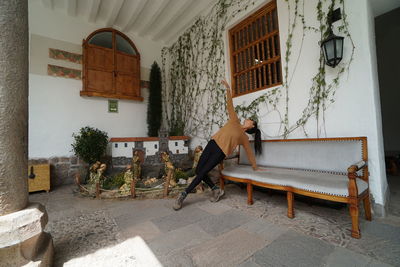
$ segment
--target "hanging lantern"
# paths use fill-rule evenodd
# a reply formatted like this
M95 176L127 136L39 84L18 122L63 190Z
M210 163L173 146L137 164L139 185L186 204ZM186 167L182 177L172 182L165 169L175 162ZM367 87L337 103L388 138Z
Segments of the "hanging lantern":
M320 43L321 47L324 57L326 65L334 68L339 64L343 57L343 49L344 37L338 36L335 35L332 30L332 23L333 23L341 19L341 13L340 8L333 10L333 5L332 8L329 12L327 19L328 21L327 38Z
M333 68L337 66L342 59L343 57L343 49L344 37L334 35L332 29L329 29L330 32L327 38L321 42L321 49L322 49L325 60L326 65L333 67Z

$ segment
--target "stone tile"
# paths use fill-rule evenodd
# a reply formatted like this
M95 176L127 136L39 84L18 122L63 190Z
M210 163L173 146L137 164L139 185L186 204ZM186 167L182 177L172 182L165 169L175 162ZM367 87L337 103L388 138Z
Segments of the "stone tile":
M373 220L374 221L366 221L365 223L361 224L361 233L372 235L373 235L379 238L388 240L392 242L397 243L400 245L400 227L398 227Z
M366 266L369 267L391 267L394 265L391 265L381 262L374 260L373 260Z
M372 220L379 222L387 224L389 224L396 227L400 227L400 216L396 216L391 214L389 214L385 217L381 218L375 218Z
M141 223L131 226L124 227L120 227L117 221L117 224L119 228L119 233L120 233L119 237L122 241L123 240L138 236L142 238L143 240L148 241L153 239L159 235L161 233L157 226L155 225L150 221L146 221L146 222Z
M75 194L72 188L63 186L60 193L58 190L57 192L53 191L50 191L49 194L49 202L57 202L69 199L76 199L81 198L76 195ZM83 199L82 197L81 199Z
M69 208L67 209L55 211L48 211L48 214L49 222L51 221L55 221L60 220L64 218L73 217L77 217L83 214L81 211L77 210L74 208Z
M104 200L92 198L85 198L77 197L71 201L74 208L83 212L92 212L98 210L104 210L106 206L106 204Z
M392 242L389 240L383 239L367 233L362 233L361 239L352 239L349 243L346 248L354 251L358 253L366 255L380 262L382 262L396 266L400 266L400 246L398 242Z
M354 267L363 267L368 266L368 264L372 262L371 258L361 254L356 253L347 249L346 249L339 247L335 247L334 251L329 255L326 264L330 267L339 267L343 266Z
M186 207L178 211L172 211L173 213L167 216L154 219L152 221L162 232L166 232L177 229L196 222L200 221L205 220L211 216L210 214L200 209L195 206L189 206L191 207Z
M114 216L116 214L114 210L107 209L107 211L115 220L120 228L129 227L133 226L139 223L145 222L154 219L167 216L174 212L167 208L163 206L151 206L144 208L145 207L134 209L136 208L131 208L119 209L118 214L121 214L118 216Z
M32 193L29 193L29 202L36 202L41 204L45 206L47 205L49 198L49 194L46 192L36 192Z
M202 229L213 236L216 236L229 231L246 223L255 219L244 212L242 212L235 210L230 210L218 215L214 215L204 219L197 223Z
M270 223L263 219L257 219L253 221L251 221L241 226L240 228L247 231L247 232L255 234L260 237L266 240L270 243L276 239L281 235L287 232L288 228Z
M318 239L313 238L290 230L281 236L269 245L255 253L253 256L256 263L262 266L324 266L327 258L332 252L334 248L333 246Z
M116 217L128 213L126 212L131 212L140 210L144 209L149 206L146 202L133 200L120 201L114 200L101 200L101 203L103 203L105 209L107 209L107 212L114 217Z
M71 209L75 209L74 204L74 200L71 198L67 198L69 199L64 199L56 201L49 199L49 200L46 206L46 210L50 213L55 212L59 212L65 210Z
M96 250L71 259L65 262L63 266L67 267L72 266L76 267L85 266L117 266L115 267L129 266L163 267L163 266L145 242L139 237L135 237L118 243L102 247Z
M162 256L158 257L159 260L163 267L193 267L195 266L192 259L188 254L183 251L177 251L179 252L172 253L166 256Z
M149 246L154 253L155 253L157 257L162 256L167 256L189 247L195 246L213 238L205 232L198 226L193 224L187 226L171 231L161 235L149 242Z
M238 267L261 267L260 265L256 263L252 257L239 264Z
M319 203L310 198L303 198L296 196L295 201L295 211L296 217L292 219L287 218L287 206L286 195L276 191L272 194L256 190L254 192L254 197L255 201L253 205L249 206L246 202L246 190L238 187L232 184L228 186L226 196L223 203L252 215L255 217L262 218L276 225L284 226L307 235L323 240L335 245L344 246L348 243L351 238L350 233L351 225L351 221L348 210L345 206L340 206L333 208L324 203Z
M203 243L198 246L188 249L188 253L190 253L196 266L235 266L250 256L255 252L265 246L266 241L256 235L247 232L241 229L235 229L211 240Z
M233 208L229 206L220 202L214 203L209 201L205 201L205 202L198 205L198 207L207 212L214 215L218 215L232 209Z

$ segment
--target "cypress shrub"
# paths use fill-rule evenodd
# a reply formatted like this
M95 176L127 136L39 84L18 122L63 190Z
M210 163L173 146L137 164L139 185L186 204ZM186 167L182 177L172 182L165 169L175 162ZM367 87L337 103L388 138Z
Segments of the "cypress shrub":
M162 96L161 91L162 87L161 78L161 72L160 68L156 62L154 62L151 67L150 77L149 82L149 94L147 115L148 133L148 137L158 137L158 132L161 126L162 118Z

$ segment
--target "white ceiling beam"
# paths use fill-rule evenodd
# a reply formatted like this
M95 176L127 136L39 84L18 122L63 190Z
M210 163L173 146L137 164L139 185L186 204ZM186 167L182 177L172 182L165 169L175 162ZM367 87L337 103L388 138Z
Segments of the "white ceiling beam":
M47 8L54 9L54 5L53 0L42 0L43 7L44 6Z
M67 5L67 13L69 16L76 17L77 13L77 0L68 0Z
M153 15L149 18L151 19L146 23L144 25L139 31L139 35L142 36L155 24L157 23L162 16L161 17L161 13L167 9L167 7L171 2L171 0L164 0Z
M153 40L157 41L162 39L165 41L178 32L182 31L188 27L195 19L207 9L213 5L215 0L204 0L202 1L196 1L191 4L188 8L167 25L162 28L160 32L153 37Z
M124 32L128 31L133 25L136 21L137 19L140 15L148 2L148 0L141 0L138 5L136 9L132 12L131 16L127 23L122 29Z
M209 1L204 1L205 4L198 8L196 14L193 16L189 16L185 18L182 18L184 21L182 26L178 28L179 27L171 27L172 31L163 38L166 44L169 44L176 39L188 28L197 20L199 16L203 14L207 14L212 8L215 4L216 0L207 0Z
M126 0L115 0L113 8L109 16L106 21L106 27L113 27L116 20L125 1Z
M184 3L181 7L176 9L175 13L170 15L169 19L165 22L163 24L164 26L159 29L153 36L154 41L155 40L159 40L160 38L170 26L178 20L182 15L182 14L186 13L191 9L193 5L202 1L194 0L186 0L188 1L184 1Z
M101 4L101 0L92 0L92 6L91 4L88 20L90 22L95 22L97 18L99 11L100 6Z

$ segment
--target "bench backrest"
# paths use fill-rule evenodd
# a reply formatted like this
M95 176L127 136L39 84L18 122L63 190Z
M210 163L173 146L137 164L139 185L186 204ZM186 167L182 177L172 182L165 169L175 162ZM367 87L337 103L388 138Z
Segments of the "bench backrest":
M347 168L351 165L356 163L362 160L367 161L367 137L350 137L348 138L330 138L308 139L295 139L273 140L263 140L262 145L262 155L256 157L258 165L274 167L281 167L297 169L323 171L328 172L347 173ZM239 164L249 164L245 150L240 145L240 151Z

